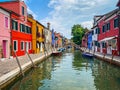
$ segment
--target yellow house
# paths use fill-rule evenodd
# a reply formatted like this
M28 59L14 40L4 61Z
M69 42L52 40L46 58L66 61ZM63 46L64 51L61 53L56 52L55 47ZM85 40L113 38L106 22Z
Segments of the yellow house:
M31 27L32 31L32 48L34 53L38 53L43 52L44 44L43 46L44 42L44 25L43 25L33 18L34 17L28 16L28 21L31 22L32 28Z

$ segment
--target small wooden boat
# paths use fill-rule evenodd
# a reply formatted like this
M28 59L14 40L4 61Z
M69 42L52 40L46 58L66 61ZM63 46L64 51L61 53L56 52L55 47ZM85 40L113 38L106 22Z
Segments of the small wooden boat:
M82 56L90 58L93 58L93 54L92 54L85 52L81 54L83 55Z
M56 51L51 54L54 56L58 56L62 55L62 52L58 51Z

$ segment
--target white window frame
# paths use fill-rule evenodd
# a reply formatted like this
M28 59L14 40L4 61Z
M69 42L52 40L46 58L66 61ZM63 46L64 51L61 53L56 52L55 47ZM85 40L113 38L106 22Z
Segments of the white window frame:
M13 51L16 51L14 52L18 51L18 41L17 40L13 40ZM16 50L14 50L14 42L16 42Z

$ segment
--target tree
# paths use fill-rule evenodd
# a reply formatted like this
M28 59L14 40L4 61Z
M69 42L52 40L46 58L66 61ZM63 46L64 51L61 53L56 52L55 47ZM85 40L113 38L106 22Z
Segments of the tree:
M82 39L83 35L84 37L85 32L89 31L88 30L87 28L83 28L80 24L77 24L72 27L72 32L71 33L73 37L72 38L73 42L78 45L81 45Z

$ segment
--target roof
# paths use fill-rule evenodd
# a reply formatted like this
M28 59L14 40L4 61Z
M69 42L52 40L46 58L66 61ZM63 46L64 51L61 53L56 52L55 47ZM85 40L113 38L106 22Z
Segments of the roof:
M20 15L12 11L2 7L0 7L2 9L10 13L11 14L12 13L18 16L20 16Z
M116 6L118 6L119 8L120 4L120 0L119 0Z
M104 15L105 17L105 19L107 19L119 11L118 7L117 9L114 10Z
M9 3L22 1L23 0L9 0L7 1L1 1L0 3ZM23 2L24 2L25 1L23 1Z
M113 15L118 13L120 11L119 8L116 9L107 13L103 15L97 15L101 17L97 20L98 22L101 18L105 17L105 20L109 18ZM97 26L93 26L93 28L95 27Z
M36 22L45 28L45 26L40 23L40 22L36 20Z

